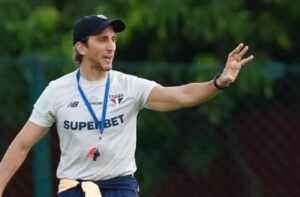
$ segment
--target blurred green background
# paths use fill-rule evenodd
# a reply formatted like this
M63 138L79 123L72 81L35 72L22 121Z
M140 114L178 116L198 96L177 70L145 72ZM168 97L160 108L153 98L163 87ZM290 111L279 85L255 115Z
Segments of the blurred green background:
M27 120L31 112L33 104L48 82L78 67L72 60L72 44L71 37L73 24L83 15L103 14L111 18L120 18L125 21L127 27L126 31L118 35L117 48L114 69L147 78L166 86L209 80L217 73L221 72L228 54L238 43L242 42L250 46L249 54L254 54L255 60L245 67L234 85L211 101L198 107L165 113L160 113L144 110L139 114L138 129L138 142L136 155L138 168L136 176L140 184L140 196L192 196L269 197L280 196L293 197L300 196L299 163L300 114L299 108L300 52L300 8L298 0L229 0L225 1L217 0L160 0L144 1L140 0L90 1L69 0L61 1L48 0L40 1L0 0L0 34L1 38L0 53L0 154L1 158L11 141ZM59 151L57 135L54 126L51 131L34 149L8 186L3 196L45 197L54 196L57 191L56 167L59 159Z

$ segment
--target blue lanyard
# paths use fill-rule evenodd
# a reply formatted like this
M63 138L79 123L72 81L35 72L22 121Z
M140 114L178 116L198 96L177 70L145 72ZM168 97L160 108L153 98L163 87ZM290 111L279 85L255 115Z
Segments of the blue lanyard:
M104 128L106 116L107 107L109 90L110 88L110 76L109 72L106 80L105 89L102 108L102 114L101 121L99 121L91 105L81 87L79 82L80 80L80 72L79 68L76 74L76 75L78 87L79 92L87 108L93 119L95 123L98 127L100 134L100 140L101 140L103 132L104 132Z

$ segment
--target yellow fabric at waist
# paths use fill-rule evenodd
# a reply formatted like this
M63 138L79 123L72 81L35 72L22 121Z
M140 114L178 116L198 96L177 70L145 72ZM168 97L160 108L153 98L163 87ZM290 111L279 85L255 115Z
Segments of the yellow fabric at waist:
M81 187L84 193L85 193L85 197L102 197L101 193L99 189L98 185L93 182L89 181L82 181L81 184ZM59 183L58 189L58 193L65 191L69 189L74 188L81 183L79 182L75 180L69 179L61 179Z

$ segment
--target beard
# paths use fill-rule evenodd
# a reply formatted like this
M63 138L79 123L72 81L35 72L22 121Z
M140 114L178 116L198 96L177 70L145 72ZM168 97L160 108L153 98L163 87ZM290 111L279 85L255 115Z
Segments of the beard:
M92 70L95 70L99 72L107 71L111 70L111 66L110 68L105 67L100 64L97 65L93 64L95 65L91 65Z
M94 70L99 71L97 72L110 71L112 69L112 65L108 66L105 66L100 63L97 63L95 62L91 64L91 69Z

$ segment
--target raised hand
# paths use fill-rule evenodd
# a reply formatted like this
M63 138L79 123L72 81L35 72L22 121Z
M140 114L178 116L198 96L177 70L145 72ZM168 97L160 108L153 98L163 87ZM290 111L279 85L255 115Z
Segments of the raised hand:
M241 43L230 53L229 53L227 61L225 66L221 75L218 79L217 81L218 85L222 87L226 87L228 86L235 81L237 77L242 66L249 62L253 60L254 56L252 55L249 56L245 58L242 57L245 55L249 48L248 46L244 46L244 45L245 44Z

